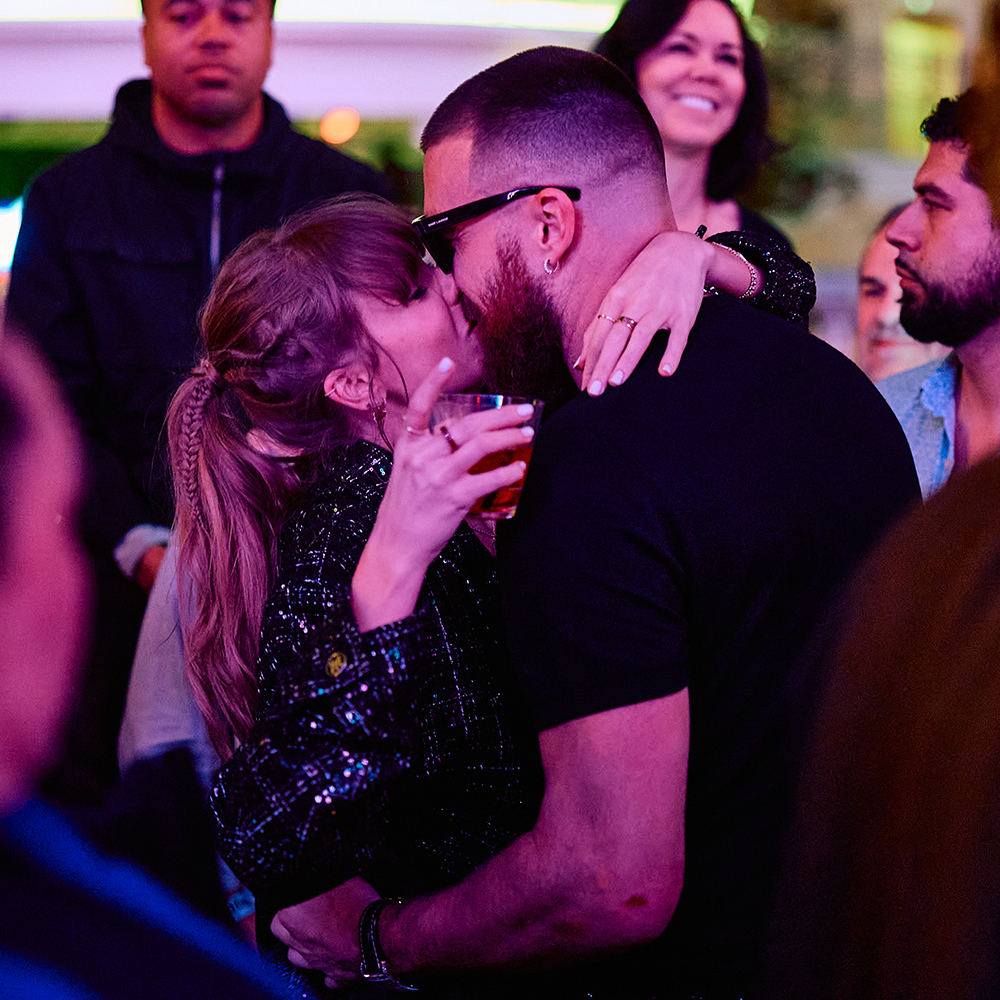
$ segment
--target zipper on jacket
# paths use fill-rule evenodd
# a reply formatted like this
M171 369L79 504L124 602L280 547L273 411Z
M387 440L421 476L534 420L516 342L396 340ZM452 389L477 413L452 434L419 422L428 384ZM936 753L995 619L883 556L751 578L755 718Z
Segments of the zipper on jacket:
M220 265L222 188L225 175L225 163L221 160L216 163L213 173L214 186L213 188L210 239L210 264L212 280L217 276Z

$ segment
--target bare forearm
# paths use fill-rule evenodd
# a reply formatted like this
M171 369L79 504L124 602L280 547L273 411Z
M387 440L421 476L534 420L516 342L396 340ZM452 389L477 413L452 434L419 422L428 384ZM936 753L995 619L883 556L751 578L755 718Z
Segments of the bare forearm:
M655 937L665 926L679 890L680 872L675 891L667 887L659 906L648 885L623 881L613 866L602 869L576 863L567 856L556 871L551 856L534 833L525 835L459 885L442 893L387 909L381 918L381 939L389 961L400 976L433 969L511 967L529 968L565 964L582 956L627 947Z
M708 243L715 250L710 260L706 278L707 284L731 295L752 297L760 293L764 285L764 276L760 269L745 259L735 251L720 244Z
M381 543L377 536L378 524L363 552L352 579L351 601L359 631L364 632L402 619L412 614L416 606L428 564L425 560L408 559L403 548Z
M390 962L397 962L400 974L434 968L555 965L583 955L635 945L659 935L670 920L682 886L684 860L683 812L687 745L687 694L611 711L548 730L539 738L548 785L536 826L454 888L384 912L383 940ZM653 734L625 754L619 742L622 733L641 734ZM669 724L658 724L665 713Z

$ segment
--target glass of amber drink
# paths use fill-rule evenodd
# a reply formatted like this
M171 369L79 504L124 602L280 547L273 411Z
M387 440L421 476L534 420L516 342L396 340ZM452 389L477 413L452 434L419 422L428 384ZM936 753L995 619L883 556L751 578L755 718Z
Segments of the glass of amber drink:
M472 393L459 393L440 395L432 408L430 424L432 428L460 418L472 412L528 403L533 406L532 415L524 420L521 426L532 426L537 432L540 422L544 404L539 400L528 397L507 395ZM507 519L513 517L516 510L524 480L523 475L518 482L487 494L479 499L470 510L470 515L491 519ZM470 473L475 474L491 470L516 461L523 461L527 467L530 462L533 444L532 438L514 448L496 451L486 456L470 468Z

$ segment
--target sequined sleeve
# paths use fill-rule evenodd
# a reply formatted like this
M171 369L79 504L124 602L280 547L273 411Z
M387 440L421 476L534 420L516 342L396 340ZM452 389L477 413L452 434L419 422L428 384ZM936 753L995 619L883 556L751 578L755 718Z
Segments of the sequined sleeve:
M764 288L749 301L753 306L800 325L808 325L809 312L815 303L816 294L815 277L811 266L782 243L764 234L749 230L715 234L710 241L739 251L764 274Z
M378 506L374 500L355 518L338 509L331 525L316 531L311 524L326 514L313 510L298 535L265 611L260 654L261 706L254 730L221 772L212 794L223 858L255 893L279 893L284 899L307 898L363 871L378 854L386 833L385 812L393 781L409 769L414 755L415 726L408 693L414 657L433 657L445 640L431 602L425 599L408 619L360 634L350 604L350 578Z

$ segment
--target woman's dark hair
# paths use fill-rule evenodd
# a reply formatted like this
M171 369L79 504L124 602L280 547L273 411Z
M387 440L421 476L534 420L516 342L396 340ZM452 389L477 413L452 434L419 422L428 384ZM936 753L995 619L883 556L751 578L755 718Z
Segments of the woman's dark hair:
M732 197L755 178L760 168L778 146L768 133L769 91L763 58L759 47L749 34L743 17L730 0L717 0L730 10L737 21L743 45L746 94L734 125L712 150L706 188L708 198L717 201ZM594 51L619 67L633 84L637 84L636 65L637 58L658 44L679 23L692 0L627 0L614 23L595 45Z

